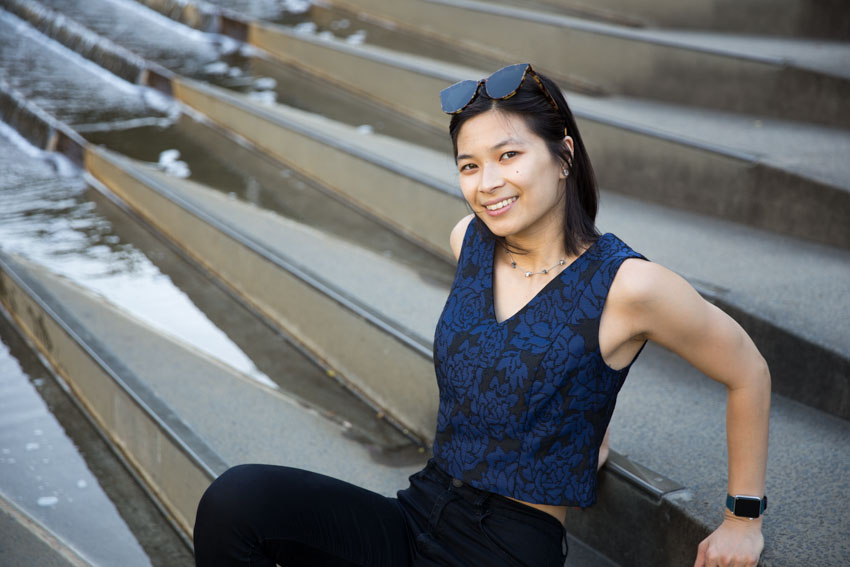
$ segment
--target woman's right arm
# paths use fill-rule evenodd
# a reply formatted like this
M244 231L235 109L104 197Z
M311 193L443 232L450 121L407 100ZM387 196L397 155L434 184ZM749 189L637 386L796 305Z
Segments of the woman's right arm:
M459 257L464 237L469 223L474 216L474 212L460 219L450 233L450 246L457 261Z

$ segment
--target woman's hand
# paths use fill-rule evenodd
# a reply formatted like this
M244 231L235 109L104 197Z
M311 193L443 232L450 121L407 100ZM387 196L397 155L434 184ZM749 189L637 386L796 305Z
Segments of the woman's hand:
M762 520L737 517L727 510L725 519L719 527L699 544L694 567L756 567L764 546L764 541L761 529Z

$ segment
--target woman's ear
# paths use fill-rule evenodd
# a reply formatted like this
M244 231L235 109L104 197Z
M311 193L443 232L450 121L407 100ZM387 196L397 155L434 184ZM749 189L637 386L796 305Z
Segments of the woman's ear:
M564 145L569 149L569 153L572 160L574 157L574 148L573 139L569 136L564 136L563 141Z

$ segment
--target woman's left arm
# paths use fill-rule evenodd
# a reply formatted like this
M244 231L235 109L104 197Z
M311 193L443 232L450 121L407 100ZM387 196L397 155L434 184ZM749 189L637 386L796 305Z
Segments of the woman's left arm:
M637 259L625 261L618 272L618 306L631 321L633 336L651 340L679 355L709 377L724 384L727 389L726 421L728 456L728 493L761 496L765 494L765 484L768 438L771 380L766 362L748 335L737 322L720 309L707 301L681 276L658 264ZM724 507L725 519L716 530L700 543L694 567L755 567L763 549L762 518L752 519L734 516L724 505L725 495L718 495L718 505Z

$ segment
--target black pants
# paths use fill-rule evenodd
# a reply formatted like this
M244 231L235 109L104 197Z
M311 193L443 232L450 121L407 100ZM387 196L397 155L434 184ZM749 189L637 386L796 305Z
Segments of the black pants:
M223 566L286 567L563 567L568 552L565 527L553 516L500 495L475 488L450 477L431 458L423 469L409 477L410 486L391 498L332 477L292 467L268 465L240 465L229 469L211 484L199 503L194 531L195 557L197 567Z

